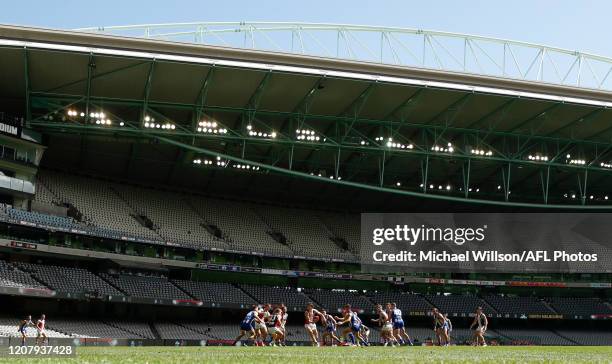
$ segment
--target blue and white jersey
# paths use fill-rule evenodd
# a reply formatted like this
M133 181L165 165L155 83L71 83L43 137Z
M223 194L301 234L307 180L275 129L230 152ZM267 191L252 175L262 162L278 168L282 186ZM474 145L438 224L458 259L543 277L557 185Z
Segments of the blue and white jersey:
M391 317L393 323L403 323L402 311L401 310L396 308L392 310Z
M326 320L327 326L326 324L327 329L331 329L336 330L336 323L332 316L328 314L326 316Z
M20 323L18 330L20 332L25 332L27 328L27 326L34 326L33 322L29 319L25 318L27 319L22 320Z
M257 312L255 311L250 311L241 322L241 325L245 325L252 326L255 319L257 315Z
M351 312L350 315L351 315L350 320L351 326L354 328L360 328L362 322L361 320L355 312Z

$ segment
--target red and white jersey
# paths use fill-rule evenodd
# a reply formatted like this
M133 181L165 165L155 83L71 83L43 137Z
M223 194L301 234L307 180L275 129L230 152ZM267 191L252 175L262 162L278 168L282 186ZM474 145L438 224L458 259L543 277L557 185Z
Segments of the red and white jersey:
M305 319L304 324L313 324L314 322L314 311L307 311L309 310L305 311Z
M38 330L44 330L45 328L45 321L44 319L41 319L37 320L36 326Z
M288 318L288 313L284 313L282 316L282 321L281 319L282 325L283 329L284 328Z
M273 327L277 328L281 328L283 325L282 314L276 314L274 315L273 315L270 321L271 321Z
M383 326L389 322L390 322L390 320L389 316L385 311L381 310L378 315L378 324L379 326Z
M269 311L263 311L259 313L258 316L262 321L267 321L270 317L271 315Z

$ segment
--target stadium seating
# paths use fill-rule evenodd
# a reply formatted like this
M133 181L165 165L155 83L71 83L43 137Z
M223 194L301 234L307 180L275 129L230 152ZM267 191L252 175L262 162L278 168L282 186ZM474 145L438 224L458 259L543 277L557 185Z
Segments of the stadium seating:
M360 251L361 239L359 227L361 223L359 214L347 214L324 212L318 214L320 219L336 237L343 239L347 243L349 251L359 257Z
M287 242L293 251L298 255L306 257L310 257L331 258L349 260L356 260L355 256L349 252L340 248L330 239L334 236L316 216L314 212L305 210L282 208L281 207L269 208L258 206L256 211L273 231L277 231L282 233L287 238ZM353 228L357 229L357 225Z
M374 304L364 296L358 293L341 290L328 290L319 289L315 290L311 290L307 291L307 295L311 297L313 301L317 303L322 307L330 311L330 313L337 313L345 304L350 303L353 309L360 309L370 313L374 311Z
M96 235L112 238L127 238L158 243L169 242L190 248L223 249L245 252L263 253L280 256L300 256L304 257L356 261L359 249L358 231L359 215L346 215L277 207L273 208L242 202L238 202L119 184L101 180L49 171L41 170L37 176L37 183L43 186L40 193L34 197L40 203L55 205L69 203L83 215L82 221L13 209L7 210L13 219L22 219L36 223L67 228L75 227ZM348 250L343 249L331 239L336 238L347 242ZM284 237L285 241L279 240L278 236ZM143 221L151 222L146 227ZM279 234L276 238L270 234Z
M119 288L129 296L157 299L167 299L171 300L176 299L192 299L186 294L166 279L156 277L129 275L112 275L103 273L100 275L114 286Z
M177 300L195 300L218 305L237 304L247 307L254 303L285 303L291 311L302 311L309 301L336 314L346 302L366 313L373 313L376 303L395 302L405 315L415 312L419 314L428 311L433 307L437 307L443 312L451 315L468 316L473 313L476 307L482 306L486 313L506 315L557 314L572 316L611 315L612 310L608 304L596 298L557 297L542 299L531 297L522 297L495 295L490 295L483 298L469 295L425 295L403 292L370 292L364 293L342 290L316 289L299 290L291 287L277 287L247 284L236 286L228 283L181 280L169 280L163 277L146 275L95 273L87 269L61 266L0 260L0 287L40 289L50 289L64 293L85 294L92 296L128 296L140 298Z
M218 339L225 340L232 339L236 337L238 333L236 325L228 324L214 324L198 322L188 321L183 321L176 324L185 328L202 336L207 339Z
M228 283L204 282L181 280L173 280L172 282L184 291L188 293L195 298L203 302L222 304L227 303L248 305L256 303L252 298L239 289Z
M574 315L589 316L597 314L612 314L612 309L604 304L603 302L596 298L560 297L547 298L551 305L558 313L568 315Z
M520 343L524 345L575 345L575 343L549 330L523 329L512 329L496 328L496 331L501 335L509 339Z
M0 317L0 337L21 337L20 333L17 331L19 323L24 318L12 317ZM52 338L62 338L71 337L71 336L61 332L59 332L50 328L46 328L46 333L47 337ZM26 329L26 335L29 337L36 337L36 328L29 325ZM36 318L33 317L32 320L36 322Z
M488 304L478 297L469 295L441 295L426 295L425 298L434 306L438 308L441 312L451 314L469 314L474 312L478 306L482 306L485 312L495 312Z
M217 323L194 321L156 322L110 320L97 320L69 319L48 317L46 334L52 338L103 338L152 339L159 338L167 340L231 340L237 336L240 317L233 318L235 322L227 323ZM488 340L497 339L519 345L612 345L612 331L565 330L553 331L541 329L524 329L496 327L488 330L485 336ZM0 337L18 337L17 327L20 319L16 317L0 317ZM434 333L430 327L422 327L407 326L407 331L411 338L421 343L434 339ZM287 341L308 341L309 339L302 325L288 324L287 329ZM459 344L472 341L473 332L467 328L455 327L451 333L452 342ZM380 342L379 329L371 324L370 342ZM27 333L28 337L35 337L36 332L34 327L27 327ZM151 324L155 327L156 335L151 328Z
M421 295L401 292L386 292L384 293L376 293L369 299L378 304L383 304L391 302L395 302L398 308L401 309L404 314L407 314L412 311L420 312L429 311L432 307L432 305L424 299Z
M222 240L209 233L203 225L205 221L199 217L196 213L187 207L187 203L180 194L167 191L150 190L123 185L116 185L114 189L136 214L147 216L156 226L156 231L164 240L195 247L211 247L225 249L230 249L229 245Z
M303 292L298 292L295 288L287 287L276 287L252 285L248 284L239 285L246 293L255 298L260 303L284 303L291 310L303 310L308 303L311 302L310 298L306 296Z
M179 324L166 322L162 322L160 323L155 323L155 327L160 336L161 339L180 339L201 340L205 340L210 338L199 332Z
M68 336L77 338L82 337L116 338L144 338L144 336L135 334L104 323L100 321L88 320L75 320L54 319L48 320L47 327Z
M5 261L0 260L0 286L8 287L23 288L28 288L45 289L49 288L32 278L29 274L18 269L13 266Z
M114 185L109 182L70 175L44 171L40 171L37 177L37 182L45 185L58 201L73 204L84 216L85 222L99 228L102 235L111 237L117 234L141 238L154 241L160 241L161 237L153 231L140 224L131 214L135 213L130 208L113 189ZM48 196L42 196L40 202L49 202ZM37 194L34 199L39 199Z
M13 208L9 208L7 211L8 217L14 220L21 221L26 221L37 224L41 225L59 227L64 229L68 229L73 228L76 224L72 218L50 215L35 212L31 212Z
M545 305L546 304L536 297L524 297L502 296L495 296L494 295L483 297L499 314L515 314L519 315L524 314L551 314L555 312Z
M61 266L47 265L27 263L15 263L19 268L30 273L38 280L44 283L51 288L58 291L74 293L86 293L96 295L124 295L119 291L97 276L85 269Z
M151 329L150 324L143 322L129 321L119 320L105 320L104 322L106 325L114 327L126 332L134 335L133 337L137 338L140 337L148 339L155 339L155 335Z
M609 346L612 345L612 332L600 331L595 332L591 331L581 330L583 331L575 330L558 330L557 333L562 336L580 345L605 345Z
M258 252L276 255L293 256L295 253L288 247L274 240L268 233L270 229L252 210L251 205L242 203L218 199L200 198L191 198L185 207L191 208L209 224L219 228L225 239L234 250L252 252Z

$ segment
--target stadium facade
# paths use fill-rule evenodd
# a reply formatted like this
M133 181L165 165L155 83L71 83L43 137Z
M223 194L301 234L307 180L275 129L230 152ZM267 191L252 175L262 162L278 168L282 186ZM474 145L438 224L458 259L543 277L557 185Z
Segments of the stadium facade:
M399 29L313 24L200 23L63 31L0 25L0 139L1 143L0 290L5 316L0 317L0 343L13 342L19 316L46 312L53 340L79 340L84 344L228 344L236 334L244 312L254 303L285 303L290 311L289 342L307 342L306 334L297 326L308 301L335 313L348 302L366 318L374 317L374 304L395 301L405 313L410 334L421 343L432 342L430 309L437 306L455 322L455 343L470 343L469 325L475 308L482 305L492 321L489 339L501 344L612 345L612 332L604 330L611 316L611 272L530 274L526 273L365 274L360 271L360 211L434 212L453 211L508 212L610 210L612 162L611 92L606 89L612 61L603 57L530 44L452 34ZM308 36L323 47L329 37L313 38L314 31L336 33L336 57L310 53L303 44ZM355 45L372 48L357 33L366 31L381 47L377 60L359 57ZM298 45L291 49L256 49L256 36L277 44L283 31ZM401 50L422 49L421 64L403 64ZM234 33L245 39L243 47L232 47L222 37ZM423 48L410 47L405 35L421 37ZM464 45L459 51L443 43L446 36ZM221 45L205 43L204 39L222 39ZM501 46L502 52L491 50L489 43ZM463 65L454 53L463 50ZM443 67L453 61L461 67ZM520 47L536 51L527 55Z

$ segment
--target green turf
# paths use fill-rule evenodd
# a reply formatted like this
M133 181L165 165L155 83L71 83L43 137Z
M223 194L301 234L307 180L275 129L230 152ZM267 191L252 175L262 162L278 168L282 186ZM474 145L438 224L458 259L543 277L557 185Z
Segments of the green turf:
M146 363L228 363L236 364L245 363L277 364L300 363L395 363L399 362L442 363L456 362L461 363L523 363L528 362L551 363L612 363L612 346L607 347L396 347L371 347L367 348L351 347L324 347L320 348L300 347L277 348L271 347L140 347L89 347L79 348L75 358L49 358L37 360L27 359L1 358L0 362L21 363Z

